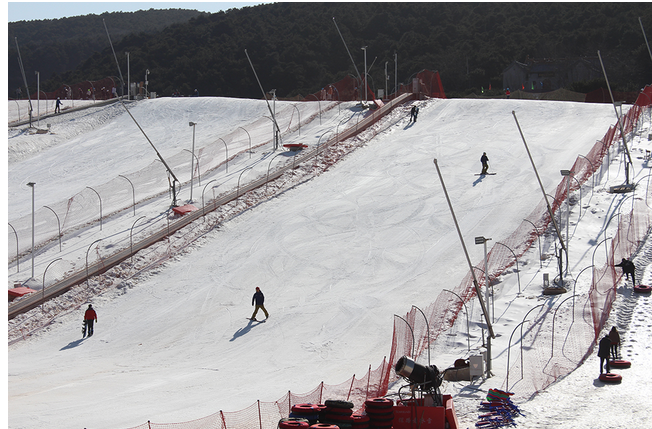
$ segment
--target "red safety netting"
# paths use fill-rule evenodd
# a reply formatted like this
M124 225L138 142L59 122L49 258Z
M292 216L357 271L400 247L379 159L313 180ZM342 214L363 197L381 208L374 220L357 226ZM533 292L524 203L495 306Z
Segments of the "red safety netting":
M399 85L398 91L391 95L387 94L385 98L389 98L393 99L405 93L412 93L417 95L421 99L426 97L433 98L446 98L440 76L438 71L422 70L408 83ZM364 93L358 89L365 83L359 84L358 79L351 76L347 76L336 83L330 84L313 94L306 96L304 100L309 101L314 99L332 101L354 101L364 99ZM376 97L371 89L367 85L367 100L374 101Z
M55 100L58 96L60 99L77 100L105 100L117 97L116 83L112 77L107 77L97 81L85 81L70 85L63 85L56 90L51 92L40 91L40 97L36 92L30 95L30 99L38 99Z

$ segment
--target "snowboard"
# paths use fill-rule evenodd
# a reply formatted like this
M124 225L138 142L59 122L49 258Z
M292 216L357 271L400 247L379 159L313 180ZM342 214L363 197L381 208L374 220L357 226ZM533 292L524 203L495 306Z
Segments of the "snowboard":
M267 321L265 320L260 320L249 318L246 319L248 320L260 323L264 323Z
M480 173L478 174L474 174L477 176L492 175L496 175L496 173L486 173L484 174Z

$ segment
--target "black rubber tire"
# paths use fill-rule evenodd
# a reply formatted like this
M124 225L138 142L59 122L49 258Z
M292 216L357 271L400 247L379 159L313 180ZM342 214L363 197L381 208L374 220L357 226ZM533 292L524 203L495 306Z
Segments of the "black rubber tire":
M327 407L338 408L353 409L354 405L352 402L341 400L327 400L326 399L325 404Z

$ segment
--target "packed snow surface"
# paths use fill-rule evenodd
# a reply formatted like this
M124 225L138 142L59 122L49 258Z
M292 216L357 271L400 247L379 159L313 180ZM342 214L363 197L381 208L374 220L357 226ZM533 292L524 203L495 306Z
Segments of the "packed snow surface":
M546 101L453 99L409 102L374 126L374 133L355 138L360 146L324 172L302 180L215 228L168 261L90 298L99 315L93 338L79 339L84 306L58 315L47 327L11 344L8 351L9 428L129 428L146 422L167 423L195 420L218 411L239 411L259 400L271 403L289 391L306 394L322 382L335 385L379 365L390 352L394 315L404 315L414 305L425 308L445 289L457 286L469 269L432 159L436 158L473 263L481 261L484 248L472 244L476 236L491 237L494 242L507 237L543 198L513 115L517 117L546 191L551 194L561 179L560 170L570 168L578 155L586 154L616 120L612 105ZM26 182L36 182L36 207L63 201L84 189L142 169L155 158L155 152L120 104L113 104L49 117L50 133L36 134L23 127L9 128L9 221L31 214L31 194ZM623 279L609 324L618 326L623 338L623 356L632 362L619 386L597 382L598 360L593 355L577 370L531 400L514 398L525 414L517 422L525 428L644 428L647 415L642 408L652 393L650 297L632 295ZM237 99L187 98L144 100L128 107L165 158L190 148L193 120L198 145L219 144L219 137L243 128L253 135L272 137L271 120L257 121L270 112L263 101ZM473 382L445 382L441 391L453 394L462 428L475 426L478 405L490 387L500 388L506 374L508 339L527 311L542 301L542 272L555 273L555 258L547 258L540 269L538 250L530 250L520 259L521 295L513 272L504 277L495 305L493 377ZM608 227L614 204L627 196L606 193L609 186L624 183L621 152L613 151L608 174L571 209L571 219L579 219L571 230L569 270L576 273L590 264L596 240ZM352 125L363 112L354 103L322 106L323 116L319 118L317 103L276 102L280 113L301 110L302 130L288 130L282 139L315 147L326 132ZM85 251L92 242L128 231L136 217L108 221L102 230L89 226L63 245L46 248L37 258L37 281L51 260L63 256L71 267L82 268ZM233 188L249 166L262 175L282 149L274 151L270 143L248 153L246 141L241 139L228 173L219 168L201 182L218 179ZM630 142L636 181L650 174L642 153L649 148L649 111ZM462 324L458 336L448 340L446 354L432 356L432 363L443 369L469 354ZM270 317L263 325L249 322L254 287L261 287ZM473 300L471 308L471 355L482 346L480 308ZM138 215L158 216L170 207L168 195L158 196L138 209ZM18 272L10 263L9 284L28 280L31 260L25 257ZM643 281L651 282L647 247L634 255ZM478 176L482 152L488 154L492 176ZM413 102L421 106L417 123L408 123L408 112ZM181 198L189 201L189 172L185 172ZM164 170L159 181L168 182Z

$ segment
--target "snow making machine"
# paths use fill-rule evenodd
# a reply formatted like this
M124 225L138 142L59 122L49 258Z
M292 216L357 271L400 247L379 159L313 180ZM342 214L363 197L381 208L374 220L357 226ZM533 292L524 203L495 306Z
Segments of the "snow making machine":
M399 398L394 407L393 429L458 429L459 427L451 395L441 395L440 388L444 373L439 371L435 365L422 366L407 356L402 356L395 365L395 372L409 383L401 387L398 392Z

